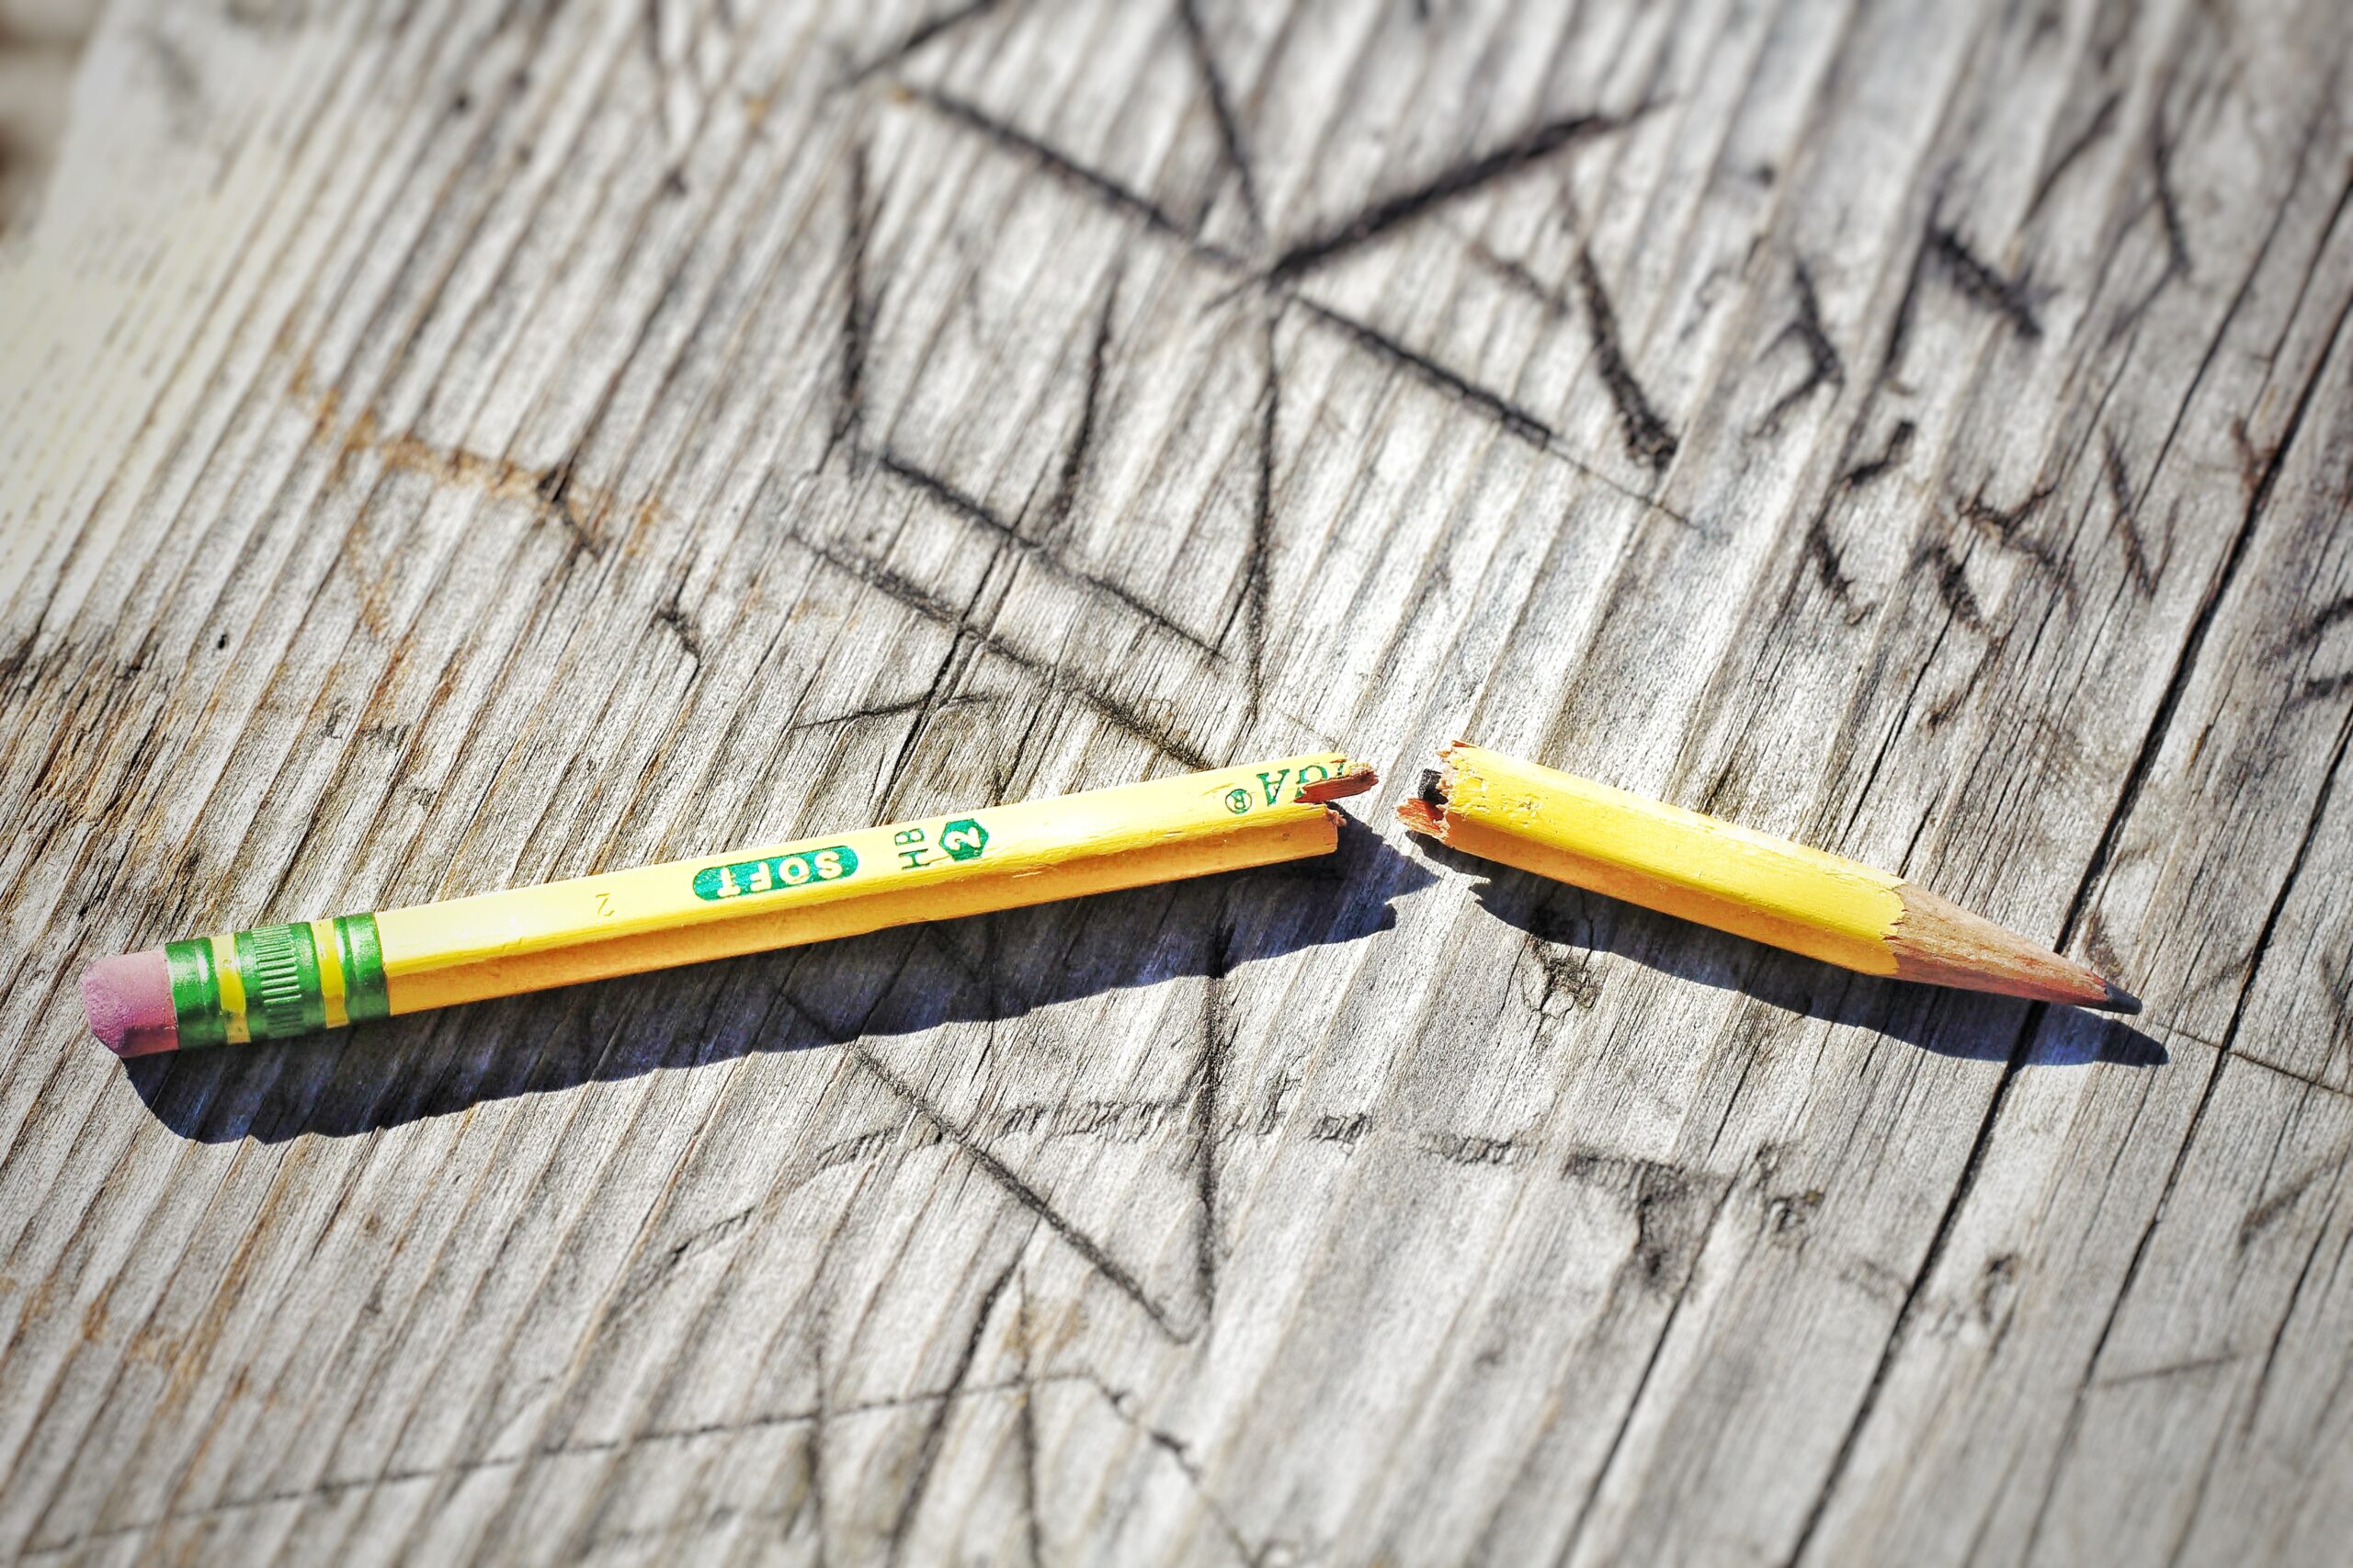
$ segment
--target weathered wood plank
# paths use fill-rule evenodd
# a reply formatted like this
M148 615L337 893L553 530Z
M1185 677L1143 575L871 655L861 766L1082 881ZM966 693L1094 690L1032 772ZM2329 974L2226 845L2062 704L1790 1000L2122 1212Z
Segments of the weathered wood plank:
M2312 632L2353 576L2344 511L2353 353L2344 301L2353 254L2340 162L2312 194L2313 240L2270 255L2307 301L2332 272L2336 303L2315 321L2250 322L2264 342L2282 344L2259 405L2279 411L2261 437L2266 460L2243 477L2244 519L2205 620L2168 681L2167 710L2121 808L2084 923L2086 937L2157 981L2152 1002L2179 1066L2139 1087L2041 1072L2084 1050L2083 1030L2045 1024L1950 1222L1951 1235L1885 1369L1885 1396L1861 1432L1857 1461L1881 1473L1836 1494L1831 1524L1870 1532L1845 1550L1928 1556L1917 1509L1925 1493L1973 1523L1948 1539L2009 1556L2170 1555L2185 1547L2209 1505L2235 1514L2241 1541L2284 1557L2326 1552L2294 1516L2256 1518L2208 1479L2244 1446L2276 1363L2267 1352L2314 1276L2343 1167L2341 1083L2320 1078L2347 1040L2340 1017L2313 1026L2311 1006L2342 994L2325 949L2331 920L2282 917L2333 880L2322 836L2344 812L2338 788L2353 708L2304 669ZM2180 491L2160 471L2141 515L2173 516ZM2202 463L2189 436L2180 460L2193 473L2229 456L2220 440ZM2222 1435L2222 1407L2243 1397L2237 1437ZM2316 1480L2333 1458L2325 1449L2300 1458ZM2174 1368L2205 1382L2152 1387Z
M1728 6L987 2L936 11L694 4L499 12L455 1L360 12L118 10L97 40L39 226L0 254L0 1547L35 1560L1698 1560L2330 1556L2343 1533L2348 1027L2346 852L2353 261L2341 6ZM336 1043L113 1068L79 1034L69 983L85 958L199 927L484 889L710 846L1081 787L1311 744L1358 748L1391 778L1337 861L863 939L379 1026ZM1386 815L1431 747L1461 733L1884 863L2115 968L2152 1003L2143 1028L1865 981L1404 845Z

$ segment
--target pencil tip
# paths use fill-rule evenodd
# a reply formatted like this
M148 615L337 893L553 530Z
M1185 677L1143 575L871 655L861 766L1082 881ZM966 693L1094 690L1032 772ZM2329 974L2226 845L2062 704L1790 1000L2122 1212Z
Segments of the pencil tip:
M2112 983L2102 980L2106 994L2104 1002L2091 1005L2097 1009L2125 1016L2139 1015L2143 1009L2143 1004L2139 998Z

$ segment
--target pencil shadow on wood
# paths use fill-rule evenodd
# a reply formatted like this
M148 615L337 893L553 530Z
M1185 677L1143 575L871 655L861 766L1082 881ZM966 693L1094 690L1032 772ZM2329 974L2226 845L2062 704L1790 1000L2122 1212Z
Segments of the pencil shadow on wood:
M1366 938L1394 925L1392 900L1430 884L1433 874L1350 819L1333 857L872 935L410 1017L281 1045L193 1051L124 1062L125 1074L151 1112L180 1136L210 1142L361 1134L500 1100L771 1052L915 1033L945 1023L1018 1024L1051 1006L1108 993L1228 972L1282 954ZM1021 1034L990 1028L982 1049L1026 1050Z
M2031 1002L1864 975L1494 863L1424 839L1418 846L1432 861L1482 880L1472 891L1487 912L1523 933L1540 954L1609 953L1685 982L1735 991L1780 1012L1864 1027L1939 1055L2006 1062L2018 1042ZM2038 1027L2037 1065L2068 1065L2094 1062L2141 1067L2162 1065L2170 1058L2163 1044L2119 1017L2070 1008L2052 1008L2052 1017Z

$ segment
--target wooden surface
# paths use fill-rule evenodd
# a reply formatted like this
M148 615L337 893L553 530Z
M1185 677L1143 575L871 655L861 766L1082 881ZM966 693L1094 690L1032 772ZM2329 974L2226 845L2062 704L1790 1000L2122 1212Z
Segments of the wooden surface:
M5 244L12 228L28 223L64 131L68 102L76 60L102 9L96 0L0 0L0 244Z
M117 6L85 57L59 169L0 276L0 1553L30 1562L2340 1562L2353 1521L2353 27L2340 0L1537 5L984 0L958 6L308 5ZM326 1043L119 1066L83 1034L71 982L88 958L217 927L392 903L1336 743L1385 772L1338 859L397 1021ZM1413 846L1389 813L1435 745L1460 733L1882 865L2115 971L2150 1007L2125 1023L1857 978Z

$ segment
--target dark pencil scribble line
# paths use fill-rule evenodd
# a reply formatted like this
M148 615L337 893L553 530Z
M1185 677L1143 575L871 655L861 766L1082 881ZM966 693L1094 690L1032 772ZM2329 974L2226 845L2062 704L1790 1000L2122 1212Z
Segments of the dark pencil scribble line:
M1192 770L1203 770L1218 766L1204 752L1124 700L1071 676L1067 671L1019 649L996 633L970 626L958 608L891 568L796 534L793 540L827 565L851 576L935 624L958 629L983 649L1009 663L1051 690L1078 699L1119 730Z
M1052 547L1027 536L981 502L940 478L886 449L878 456L882 470L956 515L993 533L1061 577L1117 602L1151 625L1214 659L1220 656L1214 645L1142 597L1100 576L1067 563Z
M1893 427L1881 452L1858 463L1840 477L1839 486L1843 491L1860 488L1902 467L1916 433L1916 426L1912 420L1903 419Z
M1343 332L1358 345L1394 362L1426 383L1500 421L1507 432L1573 465L1583 474L1688 527L1689 519L1562 448L1551 424L1506 397L1462 376L1373 327L1295 292L1279 271L1243 278L1219 302L1258 286L1270 291L1279 305L1299 305L1314 320ZM1142 220L1147 229L1183 246L1195 259L1233 275L1245 273L1240 257L1191 233L1157 202L945 92L914 88L912 97L1119 214ZM1642 451L1672 450L1675 438L1648 406L1625 365L1621 349L1615 365L1626 375L1612 390L1616 397L1631 386L1633 395L1621 403L1621 420L1631 407L1633 437ZM1566 144L1587 120L1595 131L1629 123L1645 110L1613 119L1592 116L1557 123L1515 146L1523 155L1530 144L1545 150ZM1441 180L1439 195L1457 194L1495 174L1480 172L1501 153L1464 171ZM1413 215L1410 211L1385 219L1367 238Z
M1252 166L1224 78L1218 65L1199 14L1199 0L1179 0L1177 10L1217 127L1223 153L1235 176L1247 222L1253 236L1264 233L1264 220Z
M2122 452L2113 431L2103 426L2103 472L2113 510L2111 528L2123 551L2129 578L2143 597L2154 597L2161 567L2152 562L2135 519L2136 506Z
M1020 1258L1017 1250L984 1293L945 1389L945 1397L934 1403L908 1478L903 1486L900 1506L887 1540L886 1561L895 1563L904 1560L909 1534L934 1477L956 1398L965 1390L998 1302L1013 1278Z
M1100 404L1107 380L1112 326L1120 291L1120 277L1116 271L1107 290L1089 355L1087 374L1078 423L1057 474L1056 485L1046 507L1043 535L1048 541L1058 539L1066 528L1091 452L1100 416Z
M1954 494L1956 513L1963 521L1990 534L2006 549L2030 561L2073 594L2074 575L2061 551L2028 532L2028 526L2057 492L2055 483L2040 483L2015 506L2004 509L1988 499L1982 489L1972 495Z
M1759 433L1771 434L1790 412L1821 389L1844 387L1846 377L1844 362L1824 325L1815 284L1804 261L1795 262L1793 271L1798 312L1768 346L1768 354L1793 338L1808 355L1808 372L1801 382L1777 400L1759 424Z
M900 64L926 45L949 32L994 10L1001 0L967 0L966 4L949 9L917 25L898 41L849 73L843 85L853 85Z
M1493 415L1511 433L1536 445L1551 448L1556 435L1552 426L1530 412L1414 350L1371 326L1302 298L1296 302L1313 318L1339 329L1354 340L1402 366L1425 382Z
M1424 185L1377 202L1329 228L1286 248L1267 269L1268 278L1286 281L1363 245L1433 209L1521 170L1574 143L1620 129L1648 112L1646 108L1624 116L1585 113L1553 120L1488 153L1449 168Z
M1240 266L1236 259L1201 242L1160 204L1095 170L1078 163L1035 138L989 116L977 108L944 92L927 88L915 90L914 97L950 119L979 133L996 145L1017 153L1066 184L1116 211L1140 219L1153 230L1189 245L1205 257L1218 259L1230 267Z
M548 1441L513 1453L464 1456L438 1464L388 1469L369 1475L324 1478L311 1484L226 1498L210 1505L168 1510L151 1518L101 1528L61 1540L26 1545L27 1557L44 1557L79 1551L99 1542L148 1533L184 1521L217 1517L256 1509L333 1500L353 1492L361 1494L489 1471L530 1468L551 1460L623 1453L652 1445L684 1444L776 1428L813 1426L831 1416L848 1417L904 1410L995 1394L1028 1393L1038 1387L1079 1384L1101 1388L1100 1380L1090 1372L1049 1372L988 1383L962 1383L955 1387L858 1402L826 1413L814 1408L756 1413L740 1418L649 1429L614 1437Z
M2112 89L2099 105L2083 131L2052 159L2039 183L2027 209L2027 216L2029 220L2038 212L2065 175L2090 149L2112 131L2122 98L2121 90Z
M2030 341L2039 340L2043 332L2024 283L2003 277L1975 255L1954 229L1939 225L1931 233L1928 253L1965 298L2004 317L2019 335Z
M1631 368L1620 340L1614 307L1602 283L1589 249L1578 246L1575 277L1589 319L1600 376L1619 415L1622 434L1631 455L1657 473L1665 472L1677 450L1677 440L1651 403Z
M836 441L855 434L863 424L866 371L878 302L870 296L868 285L869 204L867 148L861 143L852 149L849 165L847 211L843 260L846 297L839 337L838 406L833 436Z
M1925 546L1915 558L1915 563L1931 565L1935 568L1934 580L1938 597L1953 619L1972 630L1983 631L1986 623L1982 606L1969 585L1963 562L1940 540Z
M861 1038L840 1041L868 1071L918 1114L939 1129L946 1138L1023 1206L1045 1222L1100 1276L1140 1308L1157 1328L1173 1339L1183 1339L1165 1312L1133 1274L1115 1260L1101 1244L1074 1223L1051 1203L931 1101L915 1085L891 1069Z

